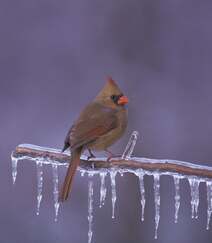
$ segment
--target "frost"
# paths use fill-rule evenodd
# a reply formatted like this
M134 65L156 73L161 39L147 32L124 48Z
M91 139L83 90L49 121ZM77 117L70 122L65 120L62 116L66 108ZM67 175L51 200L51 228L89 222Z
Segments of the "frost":
M37 210L36 214L39 215L41 200L42 202L42 196L43 180L43 165L41 161L36 161L37 177Z
M99 206L100 208L104 205L106 196L107 189L105 183L105 178L107 174L107 172L100 172L100 178L101 182L100 191L100 204Z
M154 176L154 193L155 209L155 239L157 239L158 235L158 229L160 218L160 174L156 174L152 175Z
M112 197L111 195L112 205L112 218L115 218L115 205L117 197L116 196L116 183L115 179L117 172L118 171L113 170L111 172L110 170L111 185L111 191Z
M139 133L136 131L134 131L131 136L125 149L122 155L122 159L130 159L132 154L138 138Z
M55 223L57 220L59 208L59 200L58 202L59 197L58 182L59 184L58 173L58 166L56 164L52 164L52 171L53 187L53 193L54 201L55 217Z
M93 220L93 183L92 178L93 174L88 174L89 179L88 186L88 225L89 223L88 232L88 243L91 243L93 232L92 228Z
M175 223L179 222L178 221L178 217L180 205L180 178L182 177L175 175L173 176L175 188Z
M212 181L208 181L206 182L207 190L207 201L208 205L207 212L207 230L209 230L210 226L210 221L212 213Z
M142 170L138 170L136 173L137 177L138 175L139 181L139 186L140 190L141 200L140 199L142 209L141 214L141 221L144 221L144 213L146 200L145 199L145 195L144 180L144 171Z
M192 212L191 216L192 218L196 218L197 220L198 216L198 212L199 200L199 187L200 181L198 179L194 178L188 178L189 184L190 184L191 194L191 206Z
M15 184L17 176L17 167L18 159L14 157L11 155L12 167L12 174L13 184Z

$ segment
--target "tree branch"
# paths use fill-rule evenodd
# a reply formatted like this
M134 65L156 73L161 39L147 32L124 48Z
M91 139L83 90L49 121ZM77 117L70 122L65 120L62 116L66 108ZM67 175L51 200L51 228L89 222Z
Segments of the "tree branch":
M100 170L110 170L114 169L118 170L122 172L135 172L140 169L144 170L150 173L159 172L162 174L176 174L192 176L196 176L202 178L212 179L212 167L198 165L186 162L179 161L173 160L165 160L153 159L130 157L122 158L118 158L108 162L105 158L96 158L88 161L86 156L81 156L80 169L85 170L97 172ZM61 153L61 150L52 149L31 145L24 144L16 147L15 151L12 154L13 159L21 159L40 160L44 163L49 164L56 163L59 165L67 165L70 160L70 154L66 153Z
M168 175L173 176L175 188L175 222L177 222L180 203L180 178L188 178L191 191L191 196L192 218L198 215L199 195L199 182L206 182L207 194L207 200L208 204L207 211L207 229L209 229L210 220L212 213L212 167L198 165L186 162L173 160L163 160L131 157L138 137L138 132L134 131L131 136L122 156L111 161L107 161L107 158L96 158L89 161L86 156L82 155L79 168L80 172L88 172L89 177L88 212L89 230L88 234L90 243L92 235L92 226L93 194L93 184L92 177L94 173L98 173L101 181L100 190L100 206L104 205L106 194L105 177L109 171L110 174L111 184L112 218L114 218L114 214L116 199L116 182L115 178L117 173L132 172L139 178L139 183L141 196L142 214L142 222L144 219L145 197L145 190L143 177L145 174L154 176L154 190L155 212L155 239L157 238L157 234L160 217L160 175ZM59 193L58 184L58 166L68 166L71 154L67 152L62 153L61 150L46 148L28 144L23 144L16 147L15 151L11 154L12 162L12 173L13 183L15 183L17 174L17 162L24 159L31 160L36 162L37 176L37 216L39 213L40 204L42 199L43 175L42 165L44 164L52 165L54 191L53 189L55 213L55 222L57 219L59 206L58 197Z

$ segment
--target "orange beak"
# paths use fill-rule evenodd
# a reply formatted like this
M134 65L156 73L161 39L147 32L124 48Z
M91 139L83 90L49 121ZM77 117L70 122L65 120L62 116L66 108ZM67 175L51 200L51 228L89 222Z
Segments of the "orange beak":
M128 97L126 96L121 96L118 101L119 106L120 105L124 105L128 103L129 101Z

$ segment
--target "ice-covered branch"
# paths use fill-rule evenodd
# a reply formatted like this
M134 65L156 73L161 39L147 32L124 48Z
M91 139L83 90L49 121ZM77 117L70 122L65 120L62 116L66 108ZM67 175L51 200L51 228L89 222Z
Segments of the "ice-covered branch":
M195 176L199 177L204 178L212 179L212 167L204 166L199 165L181 161L164 159L160 160L159 159L139 158L135 157L115 158L108 162L106 158L95 158L91 160L87 160L86 155L81 157L80 169L85 170L97 172L102 170L111 170L114 168L123 172L136 172L136 170L141 169L154 173L156 171L162 174L177 173L177 174ZM58 165L64 165L69 163L70 159L70 153L61 153L61 150L53 149L26 144L18 145L12 155L14 161L14 165L16 165L17 160L24 159L40 161L43 161L44 164L50 164L54 163ZM13 176L14 174L13 181L16 175L14 171Z
M155 240L159 236L157 235L160 219L160 175L168 175L173 177L173 184L175 187L175 221L177 224L180 205L180 179L185 178L189 181L191 196L191 214L192 218L198 218L199 197L199 186L200 182L204 182L206 184L207 194L207 229L209 229L212 212L212 167L199 165L182 161L162 159L163 160L145 158L131 157L138 137L138 132L134 131L131 136L127 145L121 157L119 158L115 158L109 161L105 158L94 158L90 160L82 154L79 168L82 176L87 173L89 178L88 189L88 220L89 224L88 235L88 243L91 243L93 234L92 230L93 218L93 183L92 178L96 173L100 178L100 207L104 206L107 190L105 179L108 174L110 175L111 185L112 217L115 221L115 215L116 201L118 198L116 191L116 176L118 172L122 175L126 172L131 172L137 176L140 188L141 200L141 220L144 221L145 207L146 203L145 194L145 189L144 176L149 175L153 176L154 182L155 221ZM27 144L23 144L16 147L15 151L11 154L12 162L12 179L14 184L16 180L18 161L26 159L36 163L37 173L37 215L39 215L40 204L42 200L43 176L43 164L52 166L53 186L53 191L55 214L55 221L57 221L59 207L58 196L58 185L59 181L58 174L58 170L60 166L67 166L70 161L70 153L66 152L62 154L61 150L48 148Z

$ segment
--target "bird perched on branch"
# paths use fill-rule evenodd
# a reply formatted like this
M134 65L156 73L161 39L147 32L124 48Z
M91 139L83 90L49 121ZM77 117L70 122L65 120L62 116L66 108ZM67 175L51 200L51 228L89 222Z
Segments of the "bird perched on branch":
M106 84L93 101L88 104L82 111L77 119L69 130L65 140L64 145L63 152L70 147L71 153L71 159L60 195L59 199L63 202L63 201L67 200L71 187L75 173L80 162L80 157L82 153L85 149L89 149L90 157L95 157L92 152L92 150L97 151L105 151L110 154L109 158L112 158L112 153L107 150L108 148L122 136L127 126L127 111L125 106L128 102L128 98L125 96L123 94L115 82L112 78L108 78Z

